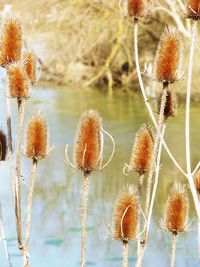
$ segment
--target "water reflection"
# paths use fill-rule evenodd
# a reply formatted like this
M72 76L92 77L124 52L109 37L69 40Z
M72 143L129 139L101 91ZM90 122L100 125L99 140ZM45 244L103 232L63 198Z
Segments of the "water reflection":
M109 267L116 267L121 265L121 243L110 240L104 240L106 233L104 225L111 223L112 213L112 206L120 187L126 183L137 183L137 175L123 176L122 171L123 164L129 161L131 149L135 134L141 124L149 119L140 95L117 92L111 98L103 91L84 89L76 89L58 88L56 89L36 89L27 106L26 119L35 111L42 110L46 112L49 123L51 144L55 144L56 148L46 160L40 162L38 170L34 197L31 239L31 246L32 266L43 267L70 267L79 266L80 244L80 222L79 218L81 193L81 174L69 168L64 162L64 150L67 143L72 151L77 122L82 112L90 108L98 109L102 117L104 128L114 135L116 146L116 152L112 162L104 171L94 173L91 178L90 196L87 225L88 235L87 250L88 266ZM161 175L155 204L155 208L150 235L149 247L144 262L144 266L169 266L170 235L159 230L159 221L162 216L168 190L174 181L178 180L185 181L163 150ZM21 266L21 258L16 248L17 243L14 222L12 203L11 183L8 171L8 163L1 164L1 183L0 196L2 203L9 248L11 252L14 266ZM185 163L184 132L184 115L182 107L177 118L170 120L166 134L166 139L174 154L183 167ZM195 230L181 236L178 244L177 261L176 266L199 266L197 253L196 226L194 222ZM192 164L195 165L199 159L199 149L196 144L200 144L200 137L197 126L199 122L200 108L197 104L193 104L191 116L193 125L191 134L192 144ZM23 178L28 182L31 162L23 157ZM0 115L2 119L3 126L5 126L5 94L1 91L1 106ZM130 249L130 265L134 265L136 253L134 242ZM25 211L27 188L23 184L23 216L25 216ZM106 139L105 158L109 156L111 145ZM0 258L3 267L7 265L6 264L1 243ZM191 204L191 218L194 214L193 204ZM17 121L15 117L13 124L14 129ZM13 110L17 106L12 102Z

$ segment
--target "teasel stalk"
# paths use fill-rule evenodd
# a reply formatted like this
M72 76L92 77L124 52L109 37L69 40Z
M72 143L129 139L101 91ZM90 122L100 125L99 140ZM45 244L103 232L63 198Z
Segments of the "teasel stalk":
M88 110L82 114L77 130L74 148L74 163L71 163L68 156L68 144L66 147L66 155L67 163L73 168L79 170L83 172L83 187L82 191L81 214L81 222L82 226L81 237L81 266L84 267L86 266L86 223L88 203L88 198L90 178L91 173L96 170L101 170L105 168L111 160L114 154L115 149L115 145L114 140L110 134L104 130L102 126L102 122L101 118L97 112L93 110ZM111 155L108 161L102 166L103 148L104 140L103 133L105 133L111 140L113 144L113 147Z
M198 170L194 177L194 181L196 190L198 194L199 206L200 204L200 170ZM198 219L198 242L199 248L198 246L199 253L199 257L200 255L200 222Z
M164 217L164 221L162 222L161 220L161 226L162 226L164 230L171 232L172 236L172 246L170 263L170 267L174 267L175 259L176 249L178 234L186 231L188 227L188 218L189 202L187 192L185 186L180 184L174 184L174 185L171 190L167 201L166 206Z
M27 125L26 134L26 157L32 160L32 167L30 181L28 197L28 204L26 220L26 231L25 235L24 254L24 263L23 267L28 267L30 266L29 257L29 241L30 237L31 217L32 203L34 187L36 175L36 172L38 165L39 160L44 159L47 157L49 151L48 146L48 129L46 121L43 115L40 112L32 116Z
M123 262L122 266L124 267L128 267L128 250L129 242L136 239L138 236L139 216L139 212L140 206L139 204L138 193L136 189L133 185L125 185L120 191L115 203L114 207L113 220L113 231L112 235L115 240L119 240L122 242L123 246Z

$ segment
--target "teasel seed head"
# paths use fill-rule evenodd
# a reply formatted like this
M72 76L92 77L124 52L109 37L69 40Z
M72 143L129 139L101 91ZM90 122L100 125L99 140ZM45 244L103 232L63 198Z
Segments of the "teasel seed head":
M0 131L0 161L5 161L7 158L7 138L5 133L1 128Z
M23 65L21 62L16 62L18 63L13 63L9 65L7 69L8 79L9 96L12 98L22 99L26 99L29 97L30 93L30 89L31 85Z
M28 51L23 52L22 57L24 65L24 67L28 77L30 80L33 86L35 84L36 80L36 60L37 60L36 56L34 52L30 50L26 50Z
M157 81L168 84L168 83L172 83L180 79L181 75L180 74L182 47L182 43L179 35L175 27L171 26L170 26L165 29L165 30L160 39L157 50L155 58L155 62L154 67L155 77Z
M194 178L195 182L195 186L198 193L200 194L200 170L198 170Z
M165 120L169 119L167 118L170 117L175 117L177 113L177 100L176 93L174 91L168 90L167 89L167 94L165 106L164 111ZM160 108L162 96L162 94L161 94L158 101L158 113L160 113Z
M46 121L44 117L45 116L40 113L36 113L38 114L33 115L29 121L27 125L26 134L26 156L31 159L36 160L42 159L47 157L48 151L48 129Z
M173 234L177 234L181 232L184 232L187 225L188 216L189 204L188 196L186 190L185 186L180 184L175 184L172 188L169 195L166 206L165 215L165 227L166 227L168 231L172 232Z
M154 141L153 133L151 128L149 124L145 124L140 127L140 128L136 135L134 144L132 150L132 151L129 168L137 172L141 175L149 171L152 155L153 151Z
M22 36L21 23L19 19L14 17L8 17L10 18L6 18L2 24L2 26L0 38L0 66L4 67L8 64L13 62L14 61L18 61L20 60L22 44Z
M200 18L200 0L187 0L187 17L192 19L195 20L199 20Z
M147 10L147 0L128 0L127 2L128 8L127 6L128 11L128 15L129 17L137 19L144 16Z
M121 190L117 198L114 206L113 219L113 235L114 239L124 241L122 242L127 242L127 241L136 239L138 233L139 215L139 203L137 191L133 185L125 185Z
M75 166L86 174L88 174L94 170L98 169L101 157L101 121L102 121L97 111L91 110L87 110L89 111L84 112L80 120L77 131L74 149L74 158Z

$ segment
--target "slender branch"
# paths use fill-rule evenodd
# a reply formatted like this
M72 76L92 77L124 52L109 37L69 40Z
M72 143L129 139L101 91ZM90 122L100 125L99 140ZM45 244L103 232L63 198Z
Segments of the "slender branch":
M195 173L196 173L200 166L200 162L198 162L198 163L194 169L192 173L193 176Z
M123 244L123 265L121 266L125 267L128 267L128 242L124 241Z
M140 206L141 206L141 202L142 188L144 178L144 174L140 174L142 175L139 175L138 182L138 194ZM141 245L140 243L141 239L140 234L137 241L137 254L139 258ZM141 228L141 215L139 212L139 227L138 232L140 232Z
M88 201L89 183L89 176L88 174L84 174L83 183L82 199L81 210L81 220L82 228L81 251L81 267L85 267L86 265L86 223L87 213Z
M27 209L26 226L25 240L24 251L24 262L23 266L26 267L30 266L29 259L29 242L30 236L31 218L32 202L33 196L34 186L36 174L37 164L38 166L38 161L35 159L33 159L32 166L30 181L29 191L28 196L28 205Z
M177 244L177 236L178 238L177 234L172 234L172 247L171 256L170 263L170 267L174 267L175 259L176 250Z

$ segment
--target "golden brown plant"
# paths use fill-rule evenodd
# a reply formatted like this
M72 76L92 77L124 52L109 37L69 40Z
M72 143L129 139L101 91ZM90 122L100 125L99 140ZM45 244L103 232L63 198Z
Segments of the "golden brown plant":
M42 159L46 157L48 153L48 128L44 116L39 113L34 115L33 115L29 122L28 123L26 133L26 156L29 158L39 160L37 159Z
M5 133L1 128L0 131L0 161L5 161L7 157L7 138Z
M193 20L197 20L200 19L200 0L187 0L187 17L193 19Z
M150 126L146 124L142 126L141 126L136 136L132 151L129 168L139 173L140 175L145 173L149 171L150 164L153 150L154 140L152 130Z
M132 185L125 185L121 190L117 198L114 206L113 223L113 235L114 239L124 241L122 242L127 242L127 241L136 239L138 233L139 211L139 202L138 198L137 191Z
M80 122L78 128L75 142L74 153L74 159L76 167L84 172L89 174L92 171L98 169L100 161L101 153L101 137L100 133L101 127L101 119L99 115L96 111L92 110L91 110L84 112L80 120Z
M8 72L7 70L8 78L8 82L9 96L12 98L16 98L19 100L26 99L29 97L30 93L30 82L22 64L18 62L19 63L13 63L8 66Z
M35 84L36 80L36 58L37 60L35 53L32 51L28 50L24 52L22 56L23 61L25 70L33 86Z
M145 0L128 0L128 13L129 17L132 17L136 19L140 17L143 17L145 14L147 10L147 1Z
M188 215L189 204L188 197L185 186L184 186L180 184L175 184L171 190L168 198L166 206L164 224L167 230L175 234L186 231L185 230L187 225Z
M0 38L0 65L4 67L9 63L20 60L22 44L22 36L21 23L19 19L18 18L10 17L11 18L6 18L2 24L2 26Z
M200 169L196 174L194 180L195 178L195 186L198 193L200 194Z
M166 100L164 111L165 120L169 119L167 118L170 117L175 117L177 113L177 99L176 94L175 92L168 89L167 91L167 95ZM158 112L160 112L160 105L161 103L162 93L159 98L158 105Z
M166 83L172 83L180 79L180 67L181 59L182 45L180 37L175 27L170 26L166 28L160 39L160 41L157 50L155 60L155 77L159 82Z

